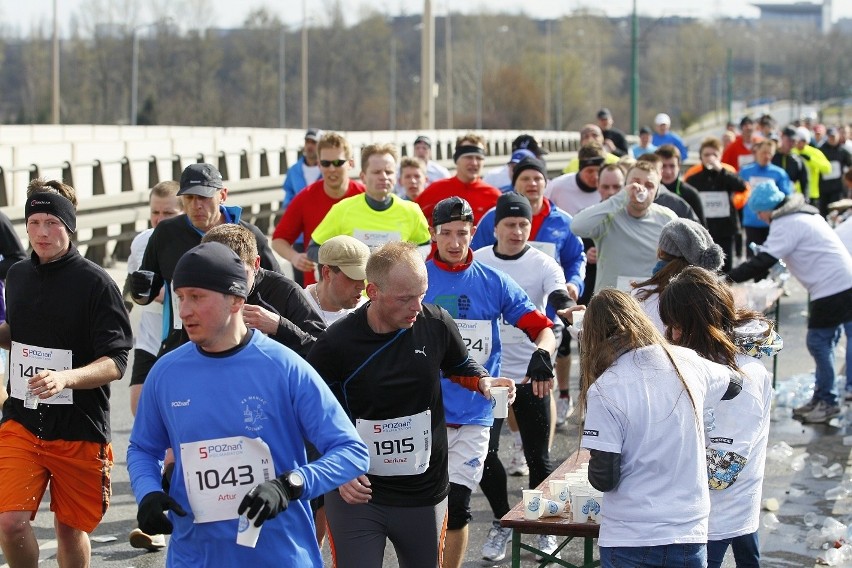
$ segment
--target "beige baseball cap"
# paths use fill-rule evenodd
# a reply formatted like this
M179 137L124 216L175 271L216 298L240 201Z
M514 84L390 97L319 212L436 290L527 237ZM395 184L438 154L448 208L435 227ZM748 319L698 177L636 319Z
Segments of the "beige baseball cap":
M318 258L320 264L330 266L337 266L348 277L354 280L366 280L366 265L371 251L365 244L351 236L342 235L331 238L320 246Z

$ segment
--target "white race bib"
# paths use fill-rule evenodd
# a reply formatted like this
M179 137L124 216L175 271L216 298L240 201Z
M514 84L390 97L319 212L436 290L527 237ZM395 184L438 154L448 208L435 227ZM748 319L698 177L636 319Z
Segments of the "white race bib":
M48 348L24 344L12 341L10 355L10 367L11 397L24 400L28 389L28 380L43 370L61 371L72 369L72 350ZM50 398L39 400L39 404L73 404L73 390L66 388Z
M721 191L708 191L699 193L703 206L705 217L709 219L729 218L731 206L730 199L727 192Z
M186 492L196 523L202 523L233 519L238 518L237 509L240 502L247 492L257 485L273 478L275 470L268 445L261 438L231 437L181 444L180 449Z
M555 243L548 242L528 241L528 243L531 247L536 249L542 252L555 259L557 252Z
M360 437L367 446L370 454L370 463L369 474L387 476L416 475L424 472L428 469L431 453L431 411L427 410L415 415L385 420L376 420L356 419L356 428Z
M172 326L174 330L182 329L182 321L179 315L180 311L180 302L175 292L174 288L170 283L170 293L172 313Z
M745 166L755 161L754 154L746 154L738 156L738 170L741 170Z
M616 288L619 290L630 293L633 289L632 282L642 282L648 279L648 276L617 276Z
M374 231L358 229L353 230L353 237L367 245L372 251L389 242L397 242L401 241L401 234L396 231Z
M492 339L492 322L488 320L466 320L458 319L456 323L470 355L481 365L485 365L491 353Z
M822 179L826 180L830 180L839 179L842 174L842 167L839 161L835 160L830 161L831 167L831 173L824 175Z

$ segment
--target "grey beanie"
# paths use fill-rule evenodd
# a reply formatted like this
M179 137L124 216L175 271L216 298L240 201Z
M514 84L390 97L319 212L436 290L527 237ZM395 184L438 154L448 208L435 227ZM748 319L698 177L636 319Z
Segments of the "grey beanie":
M722 248L713 242L712 238L707 229L700 224L688 219L679 218L669 222L663 227L659 240L658 248L667 254L685 259L692 265L713 271L720 270L724 262L724 254Z

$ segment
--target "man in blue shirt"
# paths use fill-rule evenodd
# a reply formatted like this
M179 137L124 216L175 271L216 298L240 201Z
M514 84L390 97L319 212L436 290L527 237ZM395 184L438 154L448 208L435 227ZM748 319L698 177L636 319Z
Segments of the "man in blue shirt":
M669 115L664 113L658 113L655 118L655 131L651 141L653 145L659 147L665 144L671 144L677 147L681 154L682 161L686 161L688 153L686 145L683 141L680 136L671 131L671 119Z
M469 245L476 231L471 206L461 197L450 197L439 202L433 210L430 231L437 250L431 261L427 261L428 287L424 301L442 306L453 317L468 348L469 356L484 366L491 376L500 376L501 346L500 323L504 322L521 330L537 347L531 358L526 378L533 381L533 392L539 397L550 391L554 374L551 358L557 347L551 321L535 307L524 290L507 275L474 259ZM442 382L443 401L446 416L449 456L450 491L448 501L448 521L444 565L453 568L460 566L467 544L467 526L471 518L470 497L472 491L480 481L487 456L493 416L491 402L443 377Z
M139 504L137 517L140 529L149 534L171 534L166 565L275 567L323 565L308 501L368 471L368 449L320 376L298 355L264 335L246 327L242 312L249 289L244 264L234 252L221 243L211 242L194 247L180 258L174 272L173 285L180 302L180 316L190 342L160 358L149 373L131 434L127 457L131 486ZM168 447L175 450L175 471L169 494L161 489L160 463ZM238 521L263 528L257 548L237 545ZM323 457L308 463L304 440L314 445Z

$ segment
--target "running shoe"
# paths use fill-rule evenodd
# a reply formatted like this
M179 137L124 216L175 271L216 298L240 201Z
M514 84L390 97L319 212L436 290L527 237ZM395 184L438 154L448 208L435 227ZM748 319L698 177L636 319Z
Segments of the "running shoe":
M501 527L499 521L492 521L492 527L489 531L482 549L482 559L494 562L499 561L505 558L507 545L514 531L510 528Z

